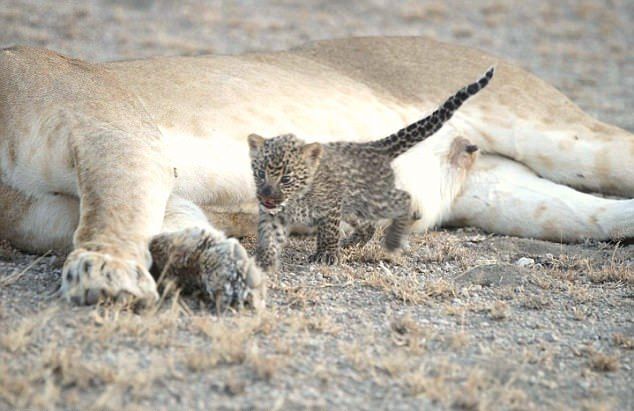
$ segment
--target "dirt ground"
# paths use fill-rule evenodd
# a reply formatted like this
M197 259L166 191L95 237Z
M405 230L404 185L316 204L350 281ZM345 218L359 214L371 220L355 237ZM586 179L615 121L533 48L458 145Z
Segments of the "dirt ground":
M305 263L312 240L295 238L285 253L282 273L272 279L268 311L259 317L245 311L216 317L194 297L179 297L168 289L159 307L139 315L116 306L74 307L62 302L53 295L60 281L61 256L23 254L6 244L0 247L0 410L79 409L113 410L216 409L391 409L539 410L544 409L634 410L634 245L590 242L570 245L491 235L472 229L438 230L411 238L411 250L400 257L385 256L376 240L363 250L351 250L341 266L332 268ZM286 48L309 40L353 35L416 34L476 47L509 58L560 88L585 110L603 120L634 131L634 2L629 0L583 1L392 1L369 0L352 2L304 1L175 2L167 1L72 1L0 0L0 45L25 44L44 46L78 57L98 61L156 55L189 55ZM253 250L253 238L243 242Z

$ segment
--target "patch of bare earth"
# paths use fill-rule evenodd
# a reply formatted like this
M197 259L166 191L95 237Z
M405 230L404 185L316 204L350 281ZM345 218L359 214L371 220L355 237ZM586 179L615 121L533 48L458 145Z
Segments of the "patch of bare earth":
M160 306L138 314L117 304L87 308L73 307L46 296L57 287L59 269L52 273L32 268L0 291L3 327L0 336L0 403L9 408L150 409L188 408L207 409L212 403L232 408L376 408L533 409L574 407L623 409L631 399L632 369L632 271L633 247L607 244L566 245L486 235L476 230L437 231L411 238L411 251L395 257L380 250L378 239L362 249L351 249L340 268L305 263L313 239L294 238L285 252L282 272L271 283L269 309L260 315L249 312L212 314L212 308L172 290L164 296ZM2 262L19 270L33 259L18 253L18 263ZM254 239L244 239L249 248Z

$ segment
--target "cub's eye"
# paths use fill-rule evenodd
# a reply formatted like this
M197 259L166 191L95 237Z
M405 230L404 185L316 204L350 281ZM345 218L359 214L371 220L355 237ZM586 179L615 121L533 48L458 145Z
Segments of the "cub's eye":
M280 181L281 183L286 184L290 183L292 177L285 175L281 177Z
M264 179L265 177L265 171L263 170L258 170L257 174L259 178Z

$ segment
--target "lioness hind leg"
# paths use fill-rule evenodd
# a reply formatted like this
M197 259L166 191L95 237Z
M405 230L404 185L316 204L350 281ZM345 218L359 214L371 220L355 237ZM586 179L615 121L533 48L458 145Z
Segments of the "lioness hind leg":
M41 254L50 250L61 253L68 253L72 247L72 237L79 218L79 203L78 199L67 195L47 194L36 196L29 196L11 187L0 182L0 238L8 240L13 246L28 252Z
M151 261L148 247L150 238L160 231L166 203L173 184L173 171L169 164L158 130L148 126L140 130L134 128L124 132L107 124L91 122L84 129L80 123L70 141L73 163L77 176L80 205L79 223L73 238L74 249L67 258L63 269L61 291L67 300L80 304L91 304L102 298L133 299L143 303L150 303L159 299L155 282L148 270Z
M575 242L587 239L602 240L618 240L634 238L634 199L613 200L583 193L540 177L527 167L505 158L496 156L484 155L479 160L469 176L463 193L457 197L454 206L444 224L452 226L472 225L492 232L530 238L535 238L559 242Z
M152 271L160 278L174 279L185 291L203 291L218 308L233 304L240 306L244 303L258 309L264 308L266 287L265 279L259 269L236 239L226 238L224 234L211 226L203 212L191 202L173 195L168 202L163 227L163 232L152 239L150 247L154 265Z

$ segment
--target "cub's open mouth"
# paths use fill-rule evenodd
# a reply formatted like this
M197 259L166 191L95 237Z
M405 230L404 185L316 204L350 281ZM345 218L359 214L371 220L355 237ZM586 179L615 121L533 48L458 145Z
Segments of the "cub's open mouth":
M260 203L266 208L269 209L273 209L277 207L278 205L278 203L276 201L268 199L260 199Z

